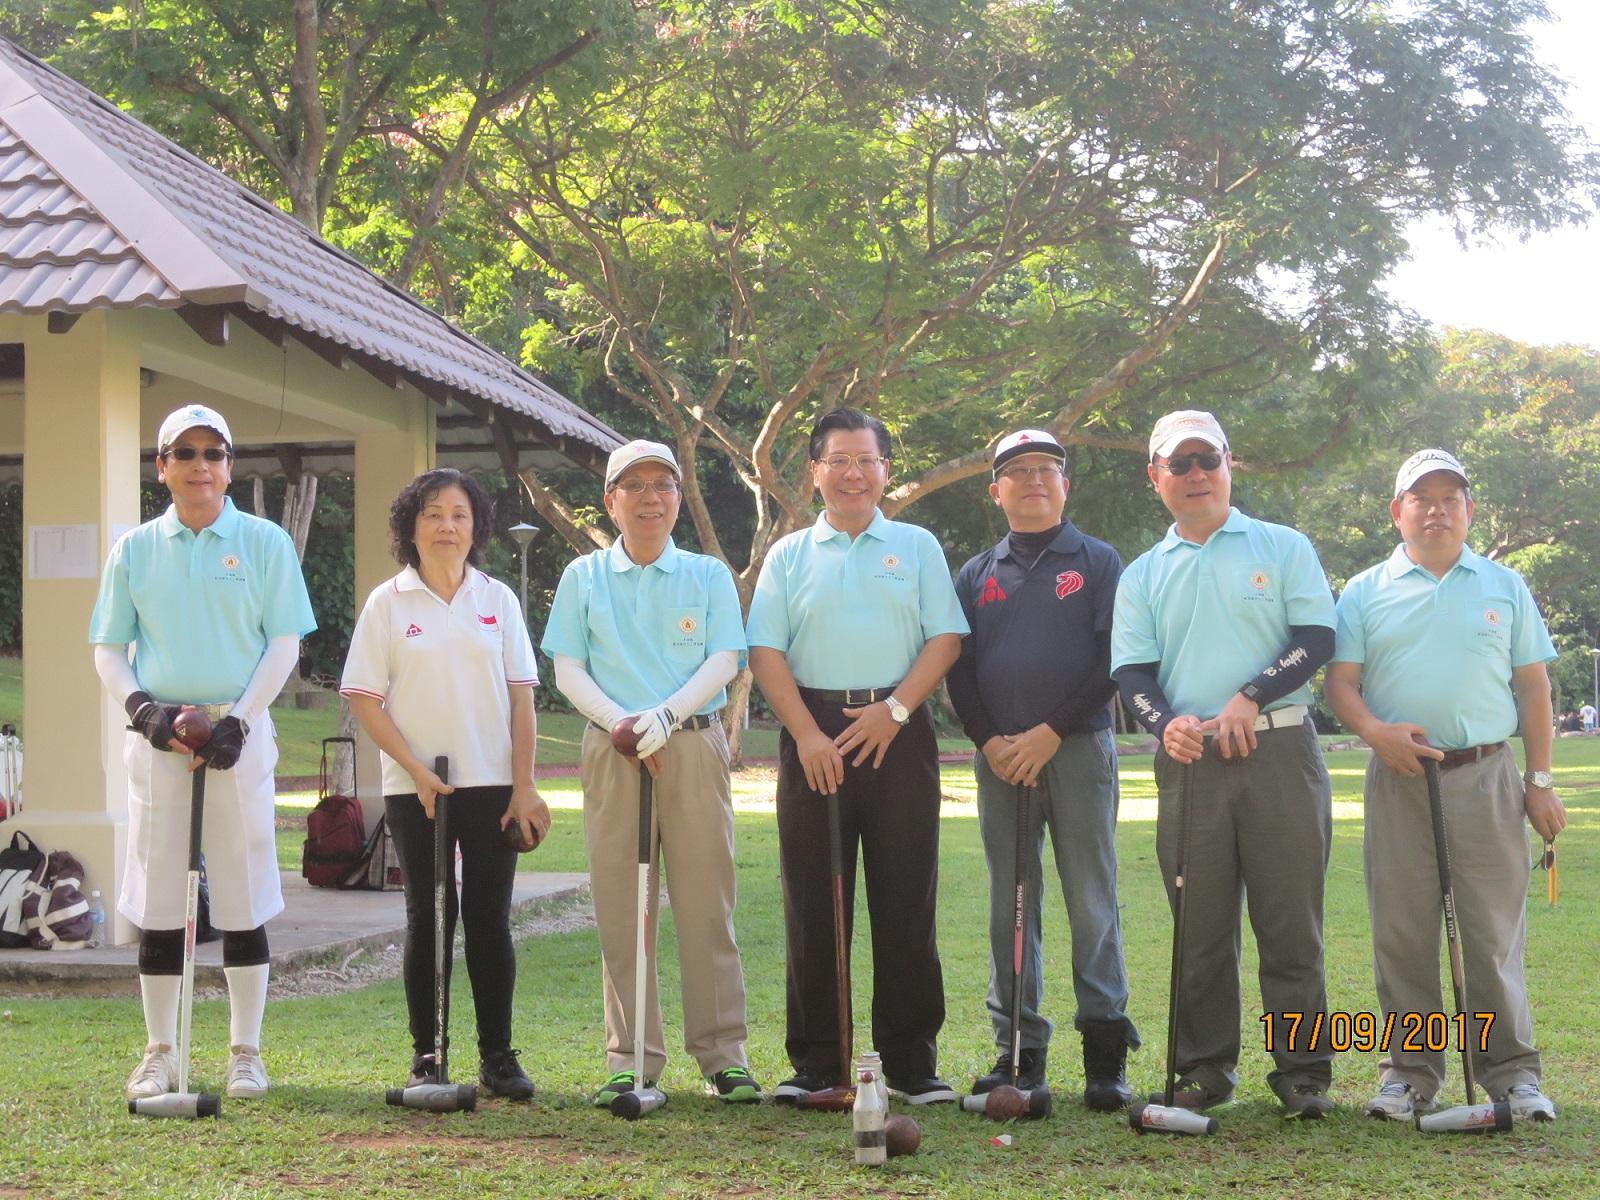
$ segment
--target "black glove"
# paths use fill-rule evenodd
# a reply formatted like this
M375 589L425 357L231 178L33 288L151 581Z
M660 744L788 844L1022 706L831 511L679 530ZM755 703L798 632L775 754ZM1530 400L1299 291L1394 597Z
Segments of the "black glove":
M125 702L125 709L131 721L130 727L144 737L158 750L167 751L171 748L169 744L174 740L173 722L181 706L156 702L147 692L134 691Z
M248 726L237 717L230 715L214 723L211 741L193 753L211 769L228 770L235 766L241 754L248 732Z

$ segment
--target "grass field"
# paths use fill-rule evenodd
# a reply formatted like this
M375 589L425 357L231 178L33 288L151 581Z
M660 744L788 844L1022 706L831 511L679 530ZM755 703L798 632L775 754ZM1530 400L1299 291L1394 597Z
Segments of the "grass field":
M1541 872L1530 889L1528 963L1537 1032L1560 1121L1493 1139L1433 1138L1359 1114L1374 1087L1376 1054L1344 1054L1336 1064L1337 1113L1323 1123L1284 1123L1263 1080L1270 1062L1260 1048L1253 951L1246 937L1244 1053L1239 1104L1222 1114L1223 1133L1207 1140L1134 1136L1118 1117L1089 1114L1074 1101L1082 1080L1071 1020L1069 945L1059 894L1046 896L1047 1010L1061 1025L1050 1070L1059 1104L1051 1121L1013 1127L1009 1150L989 1145L990 1125L947 1107L921 1113L923 1151L874 1174L851 1167L847 1118L761 1107L733 1111L700 1096L672 1006L677 976L670 922L663 932L671 1103L633 1126L588 1108L584 1097L603 1075L599 974L593 930L533 940L520 946L516 1038L540 1093L532 1107L487 1104L475 1114L438 1117L385 1108L381 1089L400 1080L407 1060L401 985L393 981L333 998L272 1001L267 1016L267 1058L276 1086L264 1102L229 1104L220 1123L140 1122L127 1117L119 1091L143 1040L137 1005L129 1000L5 1001L12 1015L0 1022L0 1196L454 1196L561 1197L909 1196L993 1198L996 1194L1114 1196L1593 1196L1600 1192L1600 1003L1592 982L1600 922L1600 739L1566 739L1557 744L1558 777L1573 818L1561 842L1562 903L1547 909ZM984 873L967 768L946 768L940 930L949 1017L941 1041L941 1071L953 1082L967 1081L993 1057L985 1015ZM1130 1060L1131 1079L1141 1091L1161 1083L1170 925L1154 861L1152 764L1145 758L1124 758L1120 888L1134 1016L1146 1043ZM751 772L738 782L739 935L748 977L752 1067L770 1084L787 1072L783 1051L783 943L770 772ZM1360 752L1330 754L1337 802L1326 911L1330 1004L1351 1012L1375 1008L1360 857ZM556 811L552 837L526 864L546 870L584 870L578 793L570 780L542 784ZM197 1006L197 1079L217 1088L227 1039L225 1002L210 1000ZM870 948L858 937L854 974L865 1045ZM470 1005L463 972L458 973L456 1044L471 1047ZM299 834L279 843L286 866L298 863ZM285 797L285 810L307 805L308 797Z

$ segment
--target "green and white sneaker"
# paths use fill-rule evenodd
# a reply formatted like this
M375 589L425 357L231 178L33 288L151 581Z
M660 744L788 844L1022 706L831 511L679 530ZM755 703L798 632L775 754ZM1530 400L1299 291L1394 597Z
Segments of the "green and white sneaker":
M592 1102L593 1106L599 1108L609 1108L613 1100L619 1095L631 1092L635 1089L636 1078L633 1070L615 1072L604 1082L594 1095ZM653 1086L651 1081L646 1081L645 1087Z
M746 1067L735 1065L705 1077L707 1094L714 1096L728 1103L758 1103L763 1097L762 1087Z

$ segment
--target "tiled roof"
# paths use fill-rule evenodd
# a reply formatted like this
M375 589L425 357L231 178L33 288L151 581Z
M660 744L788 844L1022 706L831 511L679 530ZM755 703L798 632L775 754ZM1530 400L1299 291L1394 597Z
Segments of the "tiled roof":
M235 304L403 371L432 395L448 391L489 402L527 418L548 432L606 452L622 440L612 429L530 374L385 281L268 202L4 38L0 38L0 312L78 312L96 308Z

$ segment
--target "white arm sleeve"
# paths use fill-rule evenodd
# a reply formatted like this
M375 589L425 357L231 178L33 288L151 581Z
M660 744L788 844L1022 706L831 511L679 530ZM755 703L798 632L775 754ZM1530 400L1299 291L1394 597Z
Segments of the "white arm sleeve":
M706 702L733 679L738 669L738 652L731 650L712 653L702 665L664 704L681 722L698 711Z
M239 716L246 724L253 725L279 692L298 662L300 638L294 634L270 639L244 692L230 710L230 715Z
M569 702L588 719L608 731L620 720L629 714L606 695L577 658L556 654L554 658L556 686Z
M95 644L94 649L94 663L95 669L105 688L120 707L125 707L129 696L140 688L128 656L127 644Z

